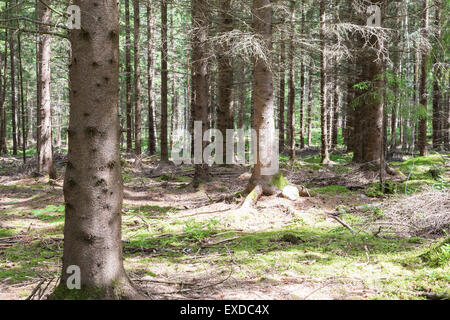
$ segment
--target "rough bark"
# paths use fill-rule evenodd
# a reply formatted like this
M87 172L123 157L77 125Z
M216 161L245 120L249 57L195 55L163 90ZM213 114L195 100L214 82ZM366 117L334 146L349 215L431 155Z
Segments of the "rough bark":
M154 105L154 97L153 86L154 70L153 66L154 62L153 53L153 15L152 0L147 1L147 79L148 111L148 152L150 156L156 154L156 132L155 128Z
M121 218L123 194L119 148L120 131L118 111L119 73L119 35L118 2L114 0L106 0L99 2L84 0L75 0L74 4L81 8L81 30L71 30L70 35L72 46L72 60L70 68L70 98L69 147L68 160L64 185L64 194L66 206L64 236L63 270L60 284L52 296L55 299L73 298L78 299L135 299L143 297L132 285L124 270L121 239ZM72 265L79 266L81 274L81 290L68 290L66 284L68 277L67 268Z
M427 104L428 97L426 85L427 83L427 68L428 52L424 47L422 50L421 62L420 83L419 102L421 106L422 110L421 115L419 121L419 133L418 142L420 155L422 156L426 155L427 151ZM422 36L424 39L428 39L428 34L427 30L428 26L428 0L423 0L422 32Z
M7 41L5 41L5 45L3 54L1 55L0 76L0 120L1 118L0 125L0 154L7 154L6 135L6 110L5 106L6 90L6 84L7 64L8 50ZM9 32L5 31L5 39L9 38L8 37L8 33Z
M312 113L313 93L312 87L313 69L313 59L310 59L309 69L308 84L308 93L307 114L307 146L310 147L312 143Z
M140 49L139 45L140 39L140 0L133 0L134 26L134 98L134 108L135 114L134 128L135 148L134 150L136 155L141 155L142 151L142 115L141 92L141 84L140 80L141 76L140 65Z
M261 186L263 194L272 194L275 192L271 182L274 175L263 174L265 168L270 168L278 155L274 155L273 144L275 126L273 114L274 110L273 81L273 77L271 69L268 64L271 59L265 60L257 56L254 63L254 82L253 86L254 96L254 127L257 133L257 147L256 162L246 191L252 191L256 186ZM254 0L252 12L254 33L263 40L268 53L272 50L272 8L270 0Z
M207 40L209 31L208 10L208 0L191 0L193 32L192 35L192 66L193 70L192 81L192 93L193 97L192 104L193 122L200 121L202 129L200 139L203 140L203 136L208 128L208 117L209 97L207 71L208 71L207 50ZM195 185L209 178L209 168L207 164L203 162L203 156L200 162L195 165L194 184ZM206 143L202 142L202 151ZM199 158L201 154L194 155Z
M166 163L169 161L168 142L168 39L167 35L168 29L167 8L167 0L161 0L161 68L161 130L160 134L161 160L162 163Z
M37 138L39 140L38 163L38 172L41 174L48 174L51 179L56 178L56 173L53 167L52 142L52 130L51 93L51 86L50 88L51 79L50 62L51 54L50 35L46 34L40 34L39 55L39 80L40 99L38 109L40 122L39 123L40 127L39 134ZM39 21L46 23L50 23L50 9L41 3L39 3ZM49 30L49 26L41 25L40 30L44 32Z
M327 67L326 63L325 44L325 25L326 21L325 8L325 0L320 0L320 42L321 50L320 48L321 71L320 89L321 117L321 155L322 159L321 162L325 164L329 162L328 130L327 119L327 115L328 111L327 102L326 95L327 97L326 86L326 71Z
M302 57L301 56L300 77L300 120L299 118L300 124L300 149L304 149L305 145L304 132L304 107L305 85L305 71L304 58L303 56L304 52L302 49L301 53ZM305 11L304 7L305 5L306 4L302 3L302 7L301 14L302 12L301 25L301 35L305 34L304 33L305 23Z
M17 108L16 91L15 58L15 33L10 31L9 35L10 53L10 81L11 89L10 93L11 97L11 103L10 107L11 111L11 119L12 131L13 145L12 154L17 156L17 148L18 150L17 141L17 111L16 113Z
M285 67L285 42L282 34L280 42L279 66L280 71L279 72L279 89L278 110L279 108L278 117L279 141L279 150L281 154L284 150L285 144L285 80L286 76Z
M295 51L294 44L295 22L294 24L295 16L295 1L290 0L290 11L291 15L290 20L290 40L289 49L289 76L288 85L289 89L288 102L288 117L289 121L288 125L289 139L289 149L290 159L292 162L295 158L295 101L296 91L295 93L294 64L294 57Z
M227 42L223 42L218 48L218 90L217 99L218 103L217 114L217 127L222 132L223 140L223 163L226 163L226 146L227 140L226 129L234 129L233 104L233 60L229 53L231 49ZM231 0L222 0L220 3L218 32L220 36L232 31L233 29L232 2Z
M442 76L441 67L438 65L442 56L441 49L438 44L436 51L433 56L433 65L435 69L434 75L433 88L433 119L432 123L433 129L433 149L439 149L442 147L443 139L443 122L444 114L442 106L442 95L441 88L439 82ZM435 27L436 31L435 36L439 44L440 43L442 34L441 27L441 12L442 0L435 0Z
M130 19L129 0L125 0L125 30L126 34L125 47L125 51L126 85L126 146L127 152L131 152L133 148L132 141L132 95L131 72L131 57L130 48L131 44L130 27Z

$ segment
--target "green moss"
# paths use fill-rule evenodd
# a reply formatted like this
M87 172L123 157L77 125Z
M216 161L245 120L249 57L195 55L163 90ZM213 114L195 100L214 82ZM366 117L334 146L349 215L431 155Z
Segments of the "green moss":
M309 190L311 195L325 194L329 195L348 194L352 192L344 186L332 185L328 186L315 188L313 188Z
M281 172L280 173L272 178L271 183L274 186L281 190L285 187L289 185L290 185L289 181L285 178Z
M93 288L82 286L80 290L76 289L69 290L65 284L60 284L48 298L50 300L98 300L104 298L105 290L101 288Z
M436 267L440 267L450 262L450 237L447 237L446 239L436 245L425 253L420 256L423 262L425 262L429 266L434 268Z

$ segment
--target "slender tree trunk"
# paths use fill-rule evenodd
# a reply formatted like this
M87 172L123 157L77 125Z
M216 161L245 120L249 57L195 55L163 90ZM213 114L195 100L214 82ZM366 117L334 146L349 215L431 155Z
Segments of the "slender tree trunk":
M73 56L70 71L70 102L69 147L68 160L64 185L64 194L66 206L65 217L63 267L60 285L54 293L53 298L60 299L75 295L85 299L134 299L143 298L132 285L124 270L123 264L121 226L121 218L123 194L119 148L120 131L118 110L119 74L119 31L118 2L114 0L106 0L93 3L87 0L75 0L74 4L81 8L81 30L71 30L70 35ZM81 290L68 290L66 284L71 272L68 266L78 266L80 271Z
M7 73L7 69L8 47L7 40L5 43L4 52L2 56L2 65L0 66L0 116L1 120L0 125L0 155L7 153L6 136L6 111L5 104L7 79L6 77ZM8 39L8 33L6 29L5 34L5 39ZM3 67L3 72L1 69Z
M167 0L161 0L161 43L162 41L161 50L161 131L160 135L161 147L161 162L165 163L169 161L168 144L168 38L167 34L168 30L167 7Z
M135 151L136 155L140 156L142 152L142 114L141 91L141 84L140 79L141 75L140 66L140 46L139 48L140 40L140 0L133 0L134 26L134 95L135 119L134 123Z
M428 97L426 85L427 83L427 64L428 52L425 50L423 50L421 60L420 87L420 91L419 102L423 110L423 111L419 120L419 136L418 140L420 156L426 155L427 151L427 104ZM426 39L428 38L428 34L427 30L428 26L428 0L423 0L423 14L422 18L423 20L422 24L423 30L423 38Z
M312 143L312 113L313 93L312 81L313 75L313 59L310 59L309 71L308 82L308 93L307 114L307 146L310 147Z
M239 77L239 95L238 99L239 103L238 112L238 128L243 130L244 126L245 114L245 102L246 86L245 82L246 78L246 69L244 63L240 63L239 65L240 67L237 72Z
M9 36L10 36L9 40L10 46L10 76L11 82L10 80L11 88L11 115L12 129L13 147L12 154L17 155L18 144L17 137L17 123L16 125L17 118L16 109L17 111L16 98L16 87L15 64L15 45L14 36L15 38L14 32L10 32Z
M208 0L191 0L192 10L192 22L194 29L192 36L192 65L193 69L192 86L193 99L192 103L193 119L194 122L200 122L201 132L196 132L199 137L194 134L194 145L197 141L200 145L197 148L201 147L202 151L205 144L203 141L203 136L208 127L208 110L209 102L208 81L207 74L208 70L207 51L207 45L206 41L208 37L209 30L208 11ZM198 153L194 154L196 161L195 167L194 185L209 178L209 169L207 164L203 162L202 152Z
M305 144L304 131L304 107L305 85L305 73L304 56L304 52L302 49L301 53L302 57L301 56L300 77L300 148L304 150ZM301 14L302 12L301 25L301 34L303 37L305 25L305 7L304 9L305 4L306 3L302 2L302 7Z
M394 81L393 90L394 100L392 104L393 108L392 107L391 120L391 134L390 147L391 151L395 149L397 145L397 117L399 110L399 84L398 82L402 75L399 72L399 62L400 56L399 52L399 48L396 44L394 47L393 60L393 71Z
M339 114L339 94L340 88L338 78L338 69L339 68L335 67L334 74L333 89L334 93L333 114L333 122L332 126L331 143L331 147L336 150L338 143L338 136ZM336 63L337 65L337 60Z
M327 71L325 48L326 48L325 43L325 24L326 20L325 7L325 0L320 0L320 42L321 48L320 52L321 68L320 98L321 104L321 155L322 159L321 162L325 164L329 162L328 139L328 134L327 113L328 115L326 84L326 69Z
M289 133L289 141L290 159L292 162L295 158L295 101L295 95L294 63L294 57L295 51L294 44L295 22L294 24L295 16L295 1L291 0L290 3L291 18L290 19L290 34L289 57L289 79L288 84L289 90L288 105Z
M23 85L22 57L21 38L19 33L18 40L18 49L19 77L20 99L21 116L22 122L21 120L22 130L22 152L23 162L26 163L26 148L27 144L26 137L26 131L25 110L24 92Z
M281 154L284 150L285 146L285 80L286 76L285 65L285 55L286 57L285 48L285 42L284 37L285 36L281 35L280 45L279 64L279 98L278 103L279 111L278 118L279 140L279 150Z
M131 57L130 48L131 44L130 27L130 19L129 0L125 0L125 29L126 33L125 50L125 57L126 79L126 141L126 146L127 152L131 152L133 148L132 127L132 96L131 73Z
M152 0L147 1L147 82L148 87L147 91L148 99L148 152L150 156L156 154L156 135L155 128L154 105L154 98L153 85L154 71L153 66L154 62L153 51L153 10L152 6L153 4Z
M222 42L218 48L218 97L217 120L218 128L221 132L223 136L223 163L226 163L226 148L227 140L226 129L234 129L233 106L233 60L229 53L231 49L227 42ZM219 20L219 24L218 28L219 36L225 35L233 30L232 1L230 0L220 0Z
M433 64L435 68L433 86L433 148L437 150L442 147L443 139L443 121L444 115L442 105L442 96L441 89L439 83L441 80L442 73L441 72L441 68L438 64L442 58L441 50L438 48L433 56ZM435 36L439 45L441 38L442 34L441 29L441 12L442 0L435 0L435 26L436 32Z
M40 105L38 106L38 110L40 122L39 138L38 171L41 174L49 174L50 179L56 179L56 173L53 166L52 143L52 121L51 98L51 86L50 88L51 79L50 62L51 54L50 35L46 34L41 34L39 48L40 51L39 56L39 76L38 80L40 83L39 87L40 91ZM51 13L50 9L41 3L39 3L39 9L40 21L44 23L50 23L50 17ZM49 26L41 25L40 29L44 32L49 30ZM50 5L50 0L46 2Z

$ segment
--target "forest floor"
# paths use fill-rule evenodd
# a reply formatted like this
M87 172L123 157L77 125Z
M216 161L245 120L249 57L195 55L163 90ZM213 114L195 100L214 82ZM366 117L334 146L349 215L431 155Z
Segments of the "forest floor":
M214 167L212 180L195 189L190 185L194 169L188 166L178 167L172 172L152 178L152 171L158 163L155 157L144 157L140 166L135 165L132 156L122 159L125 194L123 213L123 239L125 267L131 279L153 299L431 299L450 294L450 240L445 230L450 230L450 154L435 154L420 158L406 158L390 165L404 175L386 183L386 195L379 193L378 172L362 171L359 166L350 163L351 155L340 152L332 154L333 165L320 165L318 150L310 149L298 154L299 161L292 163L281 157L282 173L294 184L308 188L311 195L295 202L279 197L262 197L254 208L240 210L239 205L242 200L239 196L250 176L250 166ZM56 156L60 179L52 184L46 183L44 178L32 178L33 162L23 167L19 157L0 158L0 299L26 299L39 283L40 287L32 299L43 299L55 286L60 272L63 242L64 204L62 189L64 157Z

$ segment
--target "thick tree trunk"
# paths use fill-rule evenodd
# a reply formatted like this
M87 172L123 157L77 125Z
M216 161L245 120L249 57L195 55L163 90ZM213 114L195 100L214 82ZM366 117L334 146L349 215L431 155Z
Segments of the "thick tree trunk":
M147 79L148 111L148 152L150 156L156 154L156 133L155 126L154 103L153 80L154 76L154 70L153 66L154 62L153 53L153 15L152 0L147 1Z
M268 64L271 59L265 60L257 56L254 65L254 82L253 86L254 96L254 111L255 129L257 133L257 140L256 144L257 148L256 161L251 178L247 187L247 191L250 191L257 187L261 188L262 193L269 194L274 193L274 189L271 183L273 176L277 174L266 170L273 167L273 161L277 161L278 154L274 154L277 150L273 149L275 127L274 118L273 77L271 69ZM264 42L268 53L272 51L272 8L270 0L253 0L253 27L255 32Z
M161 148L161 162L166 163L169 161L168 144L168 39L167 34L168 30L167 7L167 0L161 0L161 43L162 41L161 50L161 130L160 134Z
M134 95L135 119L134 124L135 150L135 154L139 156L142 152L142 115L141 92L141 87L140 78L141 74L140 67L140 49L139 45L140 39L140 0L133 0L134 26Z
M230 54L231 47L224 41L218 48L218 94L217 98L218 102L217 115L217 125L223 136L223 163L226 163L226 148L227 140L226 129L234 129L233 106L233 60ZM232 0L220 0L219 22L218 31L220 36L233 31Z
M124 4L125 6L125 30L126 34L125 49L125 57L126 79L126 146L127 152L131 152L133 148L132 141L132 99L131 70L131 57L130 48L131 44L130 27L130 19L129 0L125 0Z
M207 49L207 40L209 31L208 10L208 0L191 0L192 10L192 22L194 29L192 36L192 65L193 69L192 86L193 99L192 104L193 122L201 122L201 132L197 132L197 140L201 141L200 146L203 152L205 144L202 137L208 128L208 112L209 102L208 81L207 74L208 70ZM202 153L194 155L197 160L195 165L194 184L195 185L205 180L209 179L209 168L207 164L203 162Z
M39 136L37 138L39 141L38 168L38 172L42 174L49 174L50 179L56 179L56 173L53 167L52 144L52 130L51 93L51 89L50 85L51 81L50 62L51 55L50 36L46 34L41 34L39 48L39 73L40 105L38 106L38 110L40 122ZM39 3L39 11L40 21L44 23L50 23L50 9L41 3ZM49 30L48 26L41 25L40 28L44 32Z
M427 103L428 97L426 85L427 85L427 60L428 54L427 50L423 49L422 52L421 62L420 85L419 102L423 110L419 119L419 133L418 142L420 155L422 156L426 155L427 151ZM423 38L426 39L428 38L428 34L427 30L428 26L428 0L423 0L423 14L422 18L423 20L422 24L423 30Z
M69 147L68 160L64 185L64 194L66 206L64 236L63 270L60 284L53 296L55 300L69 297L81 299L134 299L142 297L132 285L124 270L121 239L121 219L123 192L119 150L120 131L118 111L119 67L119 35L118 2L114 0L106 0L94 3L87 0L75 0L74 4L81 8L81 30L72 30L70 37L72 44L72 61L70 69L70 100ZM69 266L78 266L80 270L81 290L68 290L66 284L70 275L68 271Z

